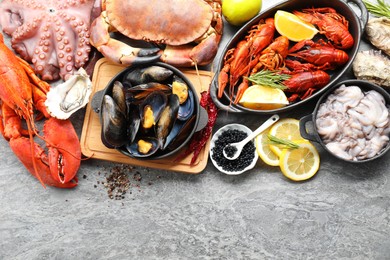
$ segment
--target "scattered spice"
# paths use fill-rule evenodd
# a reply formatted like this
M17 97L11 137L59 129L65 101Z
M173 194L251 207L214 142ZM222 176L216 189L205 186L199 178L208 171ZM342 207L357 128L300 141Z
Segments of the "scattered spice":
M115 166L108 171L110 172L104 173L105 179L103 182L98 180L94 186L96 188L101 185L107 190L108 197L111 199L118 200L124 199L126 194L133 194L130 190L131 187L136 187L141 192L141 185L142 177L141 172L137 171L131 176L131 172L133 171L134 167L129 165L124 164L120 164ZM148 186L152 185L152 181L148 181L147 184ZM158 176L156 178L160 180L161 176ZM99 176L102 173L98 172Z

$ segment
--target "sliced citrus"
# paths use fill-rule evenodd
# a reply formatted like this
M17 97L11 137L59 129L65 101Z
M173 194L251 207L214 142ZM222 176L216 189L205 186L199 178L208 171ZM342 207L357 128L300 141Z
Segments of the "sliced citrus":
M296 142L299 146L299 148L293 149L284 149L280 157L280 167L283 174L288 178L295 181L301 181L309 179L314 176L317 172L319 168L320 162L320 157L316 148L308 141L298 141Z
M306 140L301 137L299 129L299 120L292 118L284 118L275 123L271 128L269 132L269 134L281 139L286 139L290 141ZM280 157L280 156L282 152L283 148L277 145L270 145L270 149L277 155Z
M255 140L256 149L259 156L265 163L271 166L279 166L279 158L270 148L269 142L268 135L269 130L265 130L265 131L258 135Z
M292 13L280 10L278 10L275 14L274 18L275 28L281 35L286 36L289 40L297 42L303 40L308 40L313 38L318 32L315 26L302 20L297 16Z
M243 106L251 109L260 110L266 110L275 109L286 106L289 103L285 94L283 90L275 88L259 85L253 85L248 87L243 94L242 98L240 99L239 104Z

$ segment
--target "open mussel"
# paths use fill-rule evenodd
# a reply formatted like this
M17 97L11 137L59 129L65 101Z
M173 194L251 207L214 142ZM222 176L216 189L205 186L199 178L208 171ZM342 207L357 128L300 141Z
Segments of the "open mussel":
M161 148L162 147L163 147L167 136L169 135L175 122L176 121L179 108L179 98L176 94L171 94L168 98L168 102L164 109L163 110L157 124L156 131L156 135Z
M195 107L195 103L193 93L192 91L189 91L187 101L180 105L178 115L178 119L184 121L188 120L193 114L194 112Z
M161 91L154 91L147 96L140 105L140 109L141 117L140 115L142 129L146 132L147 132L154 127L159 119L161 114L167 103L167 98L166 94Z
M144 157L148 157L154 154L158 151L160 147L157 138L153 137L145 136L146 137L141 137L133 142L126 145L127 150L131 156L140 158Z

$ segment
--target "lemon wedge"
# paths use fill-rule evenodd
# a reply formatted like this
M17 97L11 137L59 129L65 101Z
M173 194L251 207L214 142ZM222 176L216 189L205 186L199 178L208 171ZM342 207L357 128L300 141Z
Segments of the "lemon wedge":
M292 13L280 10L275 13L274 19L275 27L278 32L282 35L286 37L290 40L296 42L303 40L309 40L313 38L319 31L315 27L315 26L302 20L297 16Z
M317 150L314 145L307 141L295 141L299 146L299 148L293 149L284 149L280 157L280 168L283 174L288 178L294 181L301 181L309 179L315 175L319 169L320 163L320 157Z
M301 137L299 127L299 120L292 118L284 118L275 123L270 129L269 134L281 139L285 139L293 142L301 140L305 140L305 139ZM270 149L278 156L280 157L281 154L284 149L276 145L270 145Z
M248 87L243 94L242 98L240 99L239 104L247 108L258 110L268 110L280 108L285 106L289 103L285 94L283 90L275 88L259 85L253 85Z
M270 149L269 140L268 136L269 130L265 130L265 131L258 135L255 140L255 144L257 152L259 156L267 165L274 166L278 166L280 165L279 161L279 157Z

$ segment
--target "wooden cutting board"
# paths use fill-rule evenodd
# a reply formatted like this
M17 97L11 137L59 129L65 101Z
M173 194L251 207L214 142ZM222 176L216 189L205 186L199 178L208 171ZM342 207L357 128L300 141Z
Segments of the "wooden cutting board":
M127 156L114 149L107 148L101 141L101 126L98 114L93 111L90 101L87 106L80 141L82 153L87 157L138 166L174 171L193 174L197 174L204 170L207 164L210 146L210 138L206 145L200 153L199 157L193 165L190 165L192 154L180 161L175 161L176 155L167 158L156 160L140 160L133 158ZM122 65L115 64L103 58L96 63L92 80L92 93L90 100L91 102L94 93L105 88L108 83L112 78L126 67ZM199 71L199 77L195 70L181 69L181 70L193 84L200 98L200 92L208 89L212 79L212 73L208 71Z

